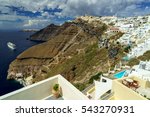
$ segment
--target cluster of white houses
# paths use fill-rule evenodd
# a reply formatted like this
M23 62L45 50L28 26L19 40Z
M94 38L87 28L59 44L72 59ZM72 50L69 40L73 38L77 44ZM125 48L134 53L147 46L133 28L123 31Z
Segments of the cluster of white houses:
M142 55L146 52L150 50L150 38L144 41L144 42L139 44L131 49L131 51L129 52L127 56L130 58L138 57Z
M127 56L128 58L132 58L137 57L143 55L146 51L150 50L150 20L150 16L141 16L135 17L119 18L114 16L112 17L102 17L101 20L105 22L107 24L111 24L114 26L110 26L109 30L106 32L120 32L118 31L125 33L116 41L118 41L123 45L130 46L131 48L131 49Z

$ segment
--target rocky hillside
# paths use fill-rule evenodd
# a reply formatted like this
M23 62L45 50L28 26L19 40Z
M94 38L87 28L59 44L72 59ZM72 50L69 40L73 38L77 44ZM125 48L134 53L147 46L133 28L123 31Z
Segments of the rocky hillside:
M42 29L39 31L30 36L29 40L38 41L46 41L53 37L59 33L59 30L57 29L61 29L58 27L61 27L54 24L50 24L50 25L43 29Z
M15 74L22 73L25 80L29 76L33 75L32 83L34 83L47 78L54 75L60 74L64 76L68 80L74 84L80 83L82 84L87 83L91 76L96 74L100 72L106 72L110 66L110 64L115 64L111 61L108 65L109 55L109 50L116 50L117 54L115 55L115 59L118 58L116 61L122 57L122 51L121 47L114 45L114 40L109 44L109 48L103 47L100 48L98 45L101 38L106 34L104 33L107 29L107 25L100 21L87 22L87 21L81 19L77 19L71 22L67 22L60 26L51 25L43 29L31 36L31 39L37 39L47 41L43 43L32 47L28 49L18 56L10 65L8 73L8 79L17 79Z

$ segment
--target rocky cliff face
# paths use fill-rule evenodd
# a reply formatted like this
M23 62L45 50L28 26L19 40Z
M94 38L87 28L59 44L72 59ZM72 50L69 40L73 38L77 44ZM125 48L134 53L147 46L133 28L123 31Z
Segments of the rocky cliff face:
M28 49L18 56L10 65L8 73L8 79L13 78L13 79L17 79L15 74L20 73L24 74L23 75L25 81L28 76L34 75L33 76L32 83L37 82L44 79L57 74L61 74L68 80L73 83L83 83L88 81L91 75L93 75L101 71L106 71L108 70L108 66L107 62L108 58L108 50L105 48L99 48L98 46L98 42L101 37L108 27L103 23L99 21L98 23L87 23L87 22L80 19L81 20L76 20L72 22L66 23L65 23L61 26L56 26L52 24L44 29L43 29L31 36L32 41L33 40L42 40L47 41L43 43L32 47Z
M42 29L39 31L30 36L29 40L38 41L46 41L55 36L56 35L58 35L56 34L60 32L58 30L60 26L54 25L55 24L50 24L50 25L43 29Z

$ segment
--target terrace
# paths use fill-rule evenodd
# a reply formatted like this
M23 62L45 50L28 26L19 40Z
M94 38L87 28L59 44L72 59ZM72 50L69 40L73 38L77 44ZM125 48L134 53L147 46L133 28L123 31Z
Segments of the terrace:
M124 79L118 79L113 81L113 85L112 90L114 93L114 95L113 96L108 99L110 100L148 100L146 98L140 95L136 92L130 88L123 84L122 83L123 80L127 78L122 78Z
M77 89L69 82L63 77L60 75L56 75L58 76L51 77L47 79L31 85L18 90L5 95L0 97L1 100L88 100L88 98L81 92ZM52 89L55 84L59 84L61 88L61 95L59 98L55 99L52 93Z
M149 96L150 92L149 88L150 86L150 82L139 78L140 77L133 75L129 75L131 76L125 77L122 79L114 80L113 84L113 88L112 89L114 93L114 95L109 99L114 100L147 100L148 97L146 96ZM144 91L144 95L143 93Z

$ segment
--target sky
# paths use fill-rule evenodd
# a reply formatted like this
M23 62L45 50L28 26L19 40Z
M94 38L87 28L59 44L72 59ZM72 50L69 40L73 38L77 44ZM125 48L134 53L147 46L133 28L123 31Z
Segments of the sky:
M106 16L115 15L124 17L133 16L143 15L150 14L150 0L0 0L0 29L6 30L13 29L25 29L34 28L39 29L43 28L52 23L58 24L62 24L66 21L74 19L75 17L87 14L87 15L100 16Z

